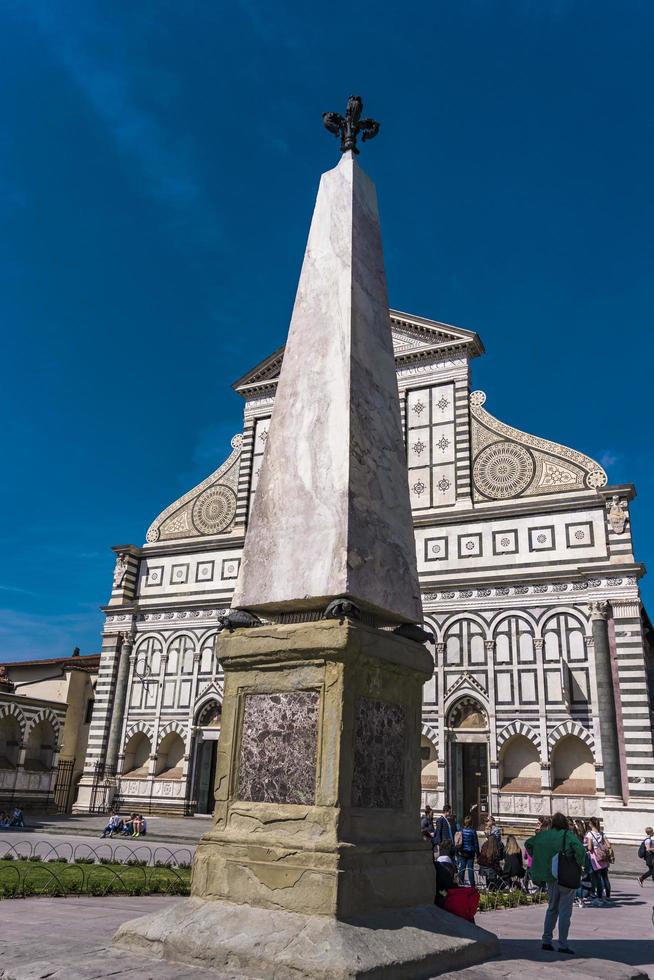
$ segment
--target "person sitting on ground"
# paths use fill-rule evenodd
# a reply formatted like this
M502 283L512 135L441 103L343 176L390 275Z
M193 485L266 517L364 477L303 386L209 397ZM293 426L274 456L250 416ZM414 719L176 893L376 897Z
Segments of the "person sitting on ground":
M475 886L474 863L475 857L479 857L480 849L477 832L472 825L472 817L466 816L463 822L463 826L462 830L457 832L456 837L461 839L457 849L459 869L459 876L462 884L464 883L467 871L469 885Z
M0 827L7 827L9 824L9 818L5 811L0 811Z
M487 887L491 890L496 890L502 870L501 862L503 857L501 845L498 841L496 836L493 835L488 837L482 846L478 858L478 862L480 873L486 880Z
M446 840L441 843L439 856L436 861L437 889L435 902L446 911L474 923L474 918L479 904L480 896L477 887L461 885L456 881L455 865L452 859L453 847L452 841Z
M108 836L112 838L114 833L118 833L122 828L123 823L119 815L114 810L111 814L108 822L101 835L102 840Z
M522 851L514 835L510 835L507 839L505 849L502 869L504 877L509 880L514 884L520 883L525 875L525 870L523 864Z
M647 867L647 871L638 877L639 884L642 888L646 879L651 877L654 882L654 829L649 826L645 828L646 836L639 847L638 854L639 858L645 861Z
M137 815L135 812L130 814L129 818L123 822L121 832L122 836L132 836L134 829L134 821Z
M136 814L133 823L133 832L132 836L137 839L144 831L145 822L141 814Z
M525 848L533 858L531 873L532 879L537 884L547 884L548 902L542 938L542 949L554 952L553 934L557 921L559 934L558 945L559 952L574 955L567 943L573 904L576 888L561 885L553 873L552 859L563 851L577 863L581 874L585 860L584 848L574 833L570 831L567 818L561 813L556 813L552 818L552 828L542 831L525 841Z
M25 827L24 815L22 810L20 806L16 805L13 811L12 816L9 822L9 827Z

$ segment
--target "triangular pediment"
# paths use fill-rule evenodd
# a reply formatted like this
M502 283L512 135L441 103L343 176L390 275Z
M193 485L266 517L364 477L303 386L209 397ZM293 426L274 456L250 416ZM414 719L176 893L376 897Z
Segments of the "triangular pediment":
M390 309L395 359L397 366L417 361L433 360L460 355L477 356L485 351L478 335L473 331ZM245 397L274 388L280 373L285 347L281 347L234 383L232 387Z

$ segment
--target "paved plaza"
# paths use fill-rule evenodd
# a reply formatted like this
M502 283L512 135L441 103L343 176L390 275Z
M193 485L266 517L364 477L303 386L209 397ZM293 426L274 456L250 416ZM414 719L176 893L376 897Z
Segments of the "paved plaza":
M181 980L185 977L212 980L232 980L231 975L152 960L110 948L111 937L120 924L140 915L161 910L180 900L155 896L137 898L86 898L13 900L2 902L2 927L0 931L0 977L4 980L88 980L111 976L124 980ZM444 976L453 980L509 980L537 976L541 980L549 978L593 977L599 980L632 980L636 978L654 978L654 929L652 925L654 886L647 886L642 890L625 885L615 889L616 900L613 908L574 910L570 941L577 955L574 959L540 951L540 939L544 908L530 907L479 914L478 924L500 935L502 952L501 959ZM627 964L630 970L616 965Z

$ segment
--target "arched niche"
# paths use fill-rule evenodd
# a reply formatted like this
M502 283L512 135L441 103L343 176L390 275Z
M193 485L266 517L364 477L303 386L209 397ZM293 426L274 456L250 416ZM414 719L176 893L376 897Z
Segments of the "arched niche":
M29 733L24 767L26 771L41 772L51 771L56 748L56 737L54 729L50 721L43 719L34 726Z
M6 715L0 719L0 769L7 769L12 770L16 768L19 756L21 739L21 731L19 722L13 715Z
M590 748L580 739L574 735L567 735L559 740L554 747L551 757L552 793L564 795L595 795L596 791L595 768L594 759Z
M144 777L148 775L148 762L151 752L151 742L145 733L141 732L136 732L129 740L125 748L123 768L123 775L129 774L134 777Z
M507 740L501 748L499 761L500 765L500 791L523 793L540 793L541 789L540 766L540 759L538 750L534 744L523 735L517 734Z
M182 779L182 767L185 749L183 740L177 732L169 732L160 743L157 752L157 759L155 775L160 778L177 779Z

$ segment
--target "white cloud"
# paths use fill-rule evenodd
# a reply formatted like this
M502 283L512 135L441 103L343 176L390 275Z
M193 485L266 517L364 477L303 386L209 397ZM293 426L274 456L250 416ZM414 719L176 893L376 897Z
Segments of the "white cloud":
M603 468L610 467L616 464L620 459L620 455L612 450L604 450L600 456L599 462Z

